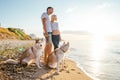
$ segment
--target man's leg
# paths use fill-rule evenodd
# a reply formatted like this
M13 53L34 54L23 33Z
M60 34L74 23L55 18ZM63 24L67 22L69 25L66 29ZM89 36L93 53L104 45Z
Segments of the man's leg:
M46 45L44 51L44 56L45 54L44 60L47 64L49 54L51 53L52 47L52 36L53 35L49 34L49 37L46 38Z
M50 43L46 43L46 45L44 51L44 61L47 62L48 57L51 52L52 48L52 44Z
M47 57L48 49L47 51L48 47L48 43L46 43L44 50L44 60L45 64L47 61Z

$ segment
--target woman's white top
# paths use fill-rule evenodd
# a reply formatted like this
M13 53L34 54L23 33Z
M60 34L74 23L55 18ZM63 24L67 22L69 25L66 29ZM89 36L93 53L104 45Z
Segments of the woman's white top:
M52 30L59 30L59 27L57 22L51 22Z

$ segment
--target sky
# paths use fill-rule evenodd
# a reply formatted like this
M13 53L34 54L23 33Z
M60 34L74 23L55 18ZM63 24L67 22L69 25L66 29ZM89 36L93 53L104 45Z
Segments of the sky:
M41 20L41 15L44 11L45 13L48 6L52 6L54 9L54 13L52 14L56 14L58 18L59 27L61 31L87 31L96 34L104 35L113 34L120 34L120 30L119 32L120 26L120 0L0 0L0 22L3 27L11 27L24 29L27 34L31 34L32 33L37 35L38 36L42 36L43 30Z

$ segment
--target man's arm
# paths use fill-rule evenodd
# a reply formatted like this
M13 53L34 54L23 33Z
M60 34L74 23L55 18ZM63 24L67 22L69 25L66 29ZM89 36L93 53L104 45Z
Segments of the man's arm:
M48 37L48 35L46 27L46 18L42 18L43 29L45 33L44 34L45 37Z

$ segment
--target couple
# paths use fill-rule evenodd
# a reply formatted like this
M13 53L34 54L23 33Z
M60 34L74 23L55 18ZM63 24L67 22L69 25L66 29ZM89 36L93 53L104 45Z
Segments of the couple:
M57 21L57 16L55 15L51 15L53 12L53 8L52 7L48 7L46 12L44 12L41 16L42 23L43 27L44 35L46 40L46 44L44 50L44 61L47 62L49 54L51 53L52 47L52 42L54 46L54 49L58 48L59 42L61 40L60 33L58 25L59 24L55 21ZM49 18L50 14L51 16L51 21Z

